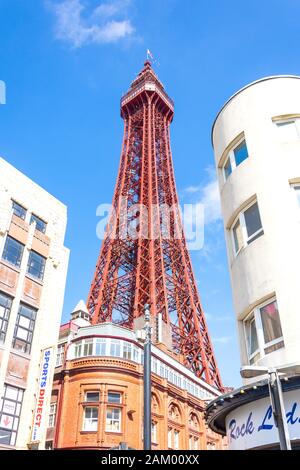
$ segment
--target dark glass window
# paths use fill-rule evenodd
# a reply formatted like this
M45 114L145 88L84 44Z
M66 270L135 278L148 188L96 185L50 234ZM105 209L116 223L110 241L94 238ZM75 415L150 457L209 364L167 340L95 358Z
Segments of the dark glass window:
M22 206L16 202L14 201L12 201L12 208L14 215L15 215L24 220L25 220L26 214L26 209Z
M237 166L243 162L244 160L248 158L248 153L247 146L245 140L243 140L234 150L235 161L236 165Z
M13 348L29 354L31 350L31 347L37 311L31 307L27 306L23 304L20 304L19 310L16 322L13 340Z
M22 389L5 384L4 387L4 392L3 396L1 400L0 417L0 443L6 445L15 445L18 429L23 397L23 391Z
M121 402L121 394L119 393L112 392L108 392L108 401L109 403L120 404Z
M27 273L40 280L42 280L44 275L45 266L46 260L46 258L45 258L34 251L30 251L28 263L27 268Z
M232 169L231 165L230 158L228 158L224 166L225 179L227 180L231 173L232 173Z
M262 224L261 222L259 210L257 202L247 209L244 213L245 222L248 236L248 243L259 236L263 234Z
M7 236L5 244L3 253L2 258L12 264L20 268L24 247L24 245L13 238L9 236Z
M12 299L6 295L2 293L0 293L0 343L3 343L5 340L8 323L9 319L12 301Z
M86 400L84 401L89 402L99 402L99 392L86 392Z
M46 232L46 228L47 224L43 220L36 216L37 215L32 214L31 216L30 223L36 222L36 230L40 231L40 232L44 233Z

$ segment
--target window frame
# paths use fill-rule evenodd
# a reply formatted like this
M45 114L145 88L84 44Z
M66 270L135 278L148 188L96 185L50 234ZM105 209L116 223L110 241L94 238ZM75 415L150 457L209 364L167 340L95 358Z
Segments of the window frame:
M262 222L258 203L257 199L255 199L241 210L234 220L232 224L230 229L231 235L231 240L234 256L235 258L239 254L242 249L246 247L257 238L264 235L264 230ZM261 228L249 236L248 234L246 222L244 213L254 205L257 205L259 215L261 224ZM234 229L239 221L240 224L242 237L242 244L237 251L236 249L234 233Z
M100 401L100 391L98 390L87 390L83 393L85 393L84 398L85 398L85 402L88 403L99 403ZM98 399L96 400L89 400L88 398L88 394L96 394L98 395Z
M109 390L107 394L107 401L109 405L121 405L122 403L122 393L117 391ZM119 399L119 401L110 401L109 396L110 395L118 395Z
M27 213L27 209L22 205L15 200L13 199L11 200L12 204L12 211L15 216L20 218L21 220L25 221ZM16 213L15 210L15 208L17 212L19 207L21 209L20 213L23 215L19 215L19 213Z
M57 408L57 402L51 402L50 405L49 414L48 423L48 427L51 428L55 427L56 418Z
M97 406L84 406L83 413L83 420L82 431L87 432L96 432L98 431L99 419L99 407ZM92 416L91 417L87 417L86 414L87 410L96 410L97 413L97 417L96 418ZM87 424L89 423L90 424L96 423L96 429L87 428Z
M296 142L300 140L300 117L290 117L290 118L275 120L273 121L276 127L276 130L279 138L279 142L282 143ZM278 133L280 126L283 126L289 123L294 123L297 136L297 138L296 139L292 139L284 140L281 138L280 131Z
M6 305L2 305L2 303L0 303L0 307L0 309L3 308L3 316L0 312L0 344L4 344L6 339L7 330L10 318L10 315L12 306L13 298L3 292L0 292L0 302L1 302L2 297L6 298Z
M35 230L36 230L44 234L46 233L47 227L47 222L46 222L41 218L34 213L31 213L30 218L29 226L30 225L34 222L35 222ZM40 229L39 223L41 223L43 227L44 228Z
M0 401L0 421L3 415L12 417L12 423L11 428L6 428L1 426L1 430L5 432L9 433L10 443L6 445L15 446L18 434L18 431L23 402L24 396L24 389L5 383L4 382L4 386L3 395ZM14 412L7 411L3 411L5 406L9 406L8 402L14 404ZM14 389L16 392L16 397L15 399L9 396L6 392L10 389Z
M22 352L26 354L30 354L32 346L37 316L38 310L33 307L21 302L20 302L17 315L14 331L12 342L12 348L18 351ZM29 309L34 312L34 316L30 318L25 315L22 315L21 312L22 307ZM23 330L27 331L27 336L26 340L17 335L18 330L19 328ZM20 325L20 321L21 317L25 317L25 318L29 319L29 327L25 327L24 325ZM21 349L15 347L17 341L23 342L25 347ZM31 327L32 324L32 329Z
M24 251L25 245L9 235L7 235L5 241L1 259L8 263L12 266L17 267L15 268L20 269L21 267ZM12 240L22 247L21 250L17 263L13 262L3 256L7 253L7 248L8 240Z
M110 405L106 407L105 420L105 432L112 433L121 433L122 431L122 408L116 406L112 406L109 404ZM113 423L118 423L118 429L109 429L108 426L108 413L112 411L112 418L109 420L112 422L110 425L111 426L115 425ZM119 418L119 419L114 418L113 415L114 412L118 412Z
M34 250L30 250L28 260L26 271L26 275L27 274L35 279L39 281L43 281L44 277L47 259L47 258L43 256ZM31 269L33 267L29 265L32 263L31 257L33 257L34 256L38 256L42 262L38 271L38 274L34 274L34 273L29 271L30 267Z
M263 325L261 309L266 306L275 302L277 303L277 307L281 330L282 330L281 323L280 315L277 301L276 297L272 297L263 302L259 304L247 315L243 321L244 333L245 340L246 344L246 349L249 362L253 361L256 355L259 354L258 360L275 351L265 352L268 348L281 342L283 342L283 346L280 349L284 348L284 338L283 334L279 337L272 340L268 342L265 342ZM257 337L258 347L254 352L250 354L248 342L247 322L250 326L250 323L253 319L255 323Z
M238 166L250 157L249 156L248 148L245 136L244 134L234 145L228 152L226 156L225 160L222 166L222 171L223 179L224 183L226 183L231 175ZM240 146L244 141L247 151L247 156L242 162L237 165L236 162L235 150ZM228 163L230 164L231 169L230 173L227 177L225 169Z
M57 345L56 356L55 367L60 367L63 363L64 362L65 346L66 343L61 343Z

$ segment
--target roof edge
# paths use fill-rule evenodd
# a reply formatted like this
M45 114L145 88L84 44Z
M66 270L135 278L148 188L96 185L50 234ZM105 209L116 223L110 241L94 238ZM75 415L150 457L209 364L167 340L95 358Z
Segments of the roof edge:
M222 112L231 101L239 94L248 88L261 82L263 82L269 80L284 78L291 78L300 79L300 76L296 75L292 75L285 74L281 75L276 75L264 77L260 79L253 81L241 88L232 95L229 98L224 104L219 111L216 116L213 123L211 133L211 140L212 146L214 149L213 140L213 135L216 122Z

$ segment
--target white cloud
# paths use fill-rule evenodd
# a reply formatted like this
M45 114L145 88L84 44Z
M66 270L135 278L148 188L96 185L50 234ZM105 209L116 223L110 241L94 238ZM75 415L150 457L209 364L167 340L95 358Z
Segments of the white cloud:
M188 194L193 195L193 200L194 204L199 205L204 207L204 224L210 224L221 220L221 211L219 191L218 187L218 183L216 177L211 175L210 169L208 171L210 178L206 184L197 186L190 186L184 189L184 193Z
M128 0L119 0L99 4L94 10L87 15L86 7L81 0L64 0L59 3L48 2L48 4L55 15L56 19L55 32L56 38L70 43L73 47L77 48L87 44L91 44L110 43L115 42L130 35L135 31L129 19L125 19L127 7L131 2Z
M212 343L227 344L231 342L232 338L231 336L223 336L219 337L213 337L212 339Z

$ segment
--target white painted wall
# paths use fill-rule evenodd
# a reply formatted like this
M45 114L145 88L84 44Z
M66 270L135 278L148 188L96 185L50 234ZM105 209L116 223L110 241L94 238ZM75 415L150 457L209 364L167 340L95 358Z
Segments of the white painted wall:
M251 309L251 306L264 297L276 292L284 340L285 348L266 355L258 364L278 366L285 363L300 362L300 212L295 195L290 188L289 180L300 177L300 140L281 143L278 130L272 119L277 116L300 114L300 77L278 76L260 80L246 87L232 97L224 106L217 117L213 130L213 144L218 175L225 231L235 313L237 318L242 366L249 363L246 348L242 321ZM227 227L233 215L243 203L255 195L257 197L264 234L234 257L230 232ZM244 131L249 154L249 158L237 167L225 183L219 163L224 152L234 139Z
M30 439L33 414L36 404L35 395L38 390L38 380L40 376L40 362L42 358L42 350L53 347L52 358L50 370L50 379L47 394L40 449L44 447L51 394L53 373L55 365L55 354L58 337L63 304L65 285L68 265L69 251L64 245L64 240L67 221L67 207L0 157L0 257L2 253L6 234L10 224L12 214L11 205L12 198L24 206L29 212L33 212L47 222L46 235L50 237L50 252L46 264L40 307L37 314L30 357L31 359L28 374L27 386L24 395L16 446L19 449L26 449ZM30 225L29 239L24 251L16 295L13 301L5 344L1 346L3 353L0 369L0 392L2 396L12 339L23 288L23 284L26 272L26 266L34 230L34 225Z

